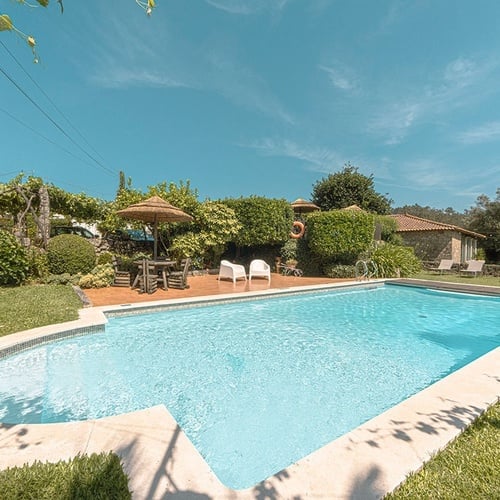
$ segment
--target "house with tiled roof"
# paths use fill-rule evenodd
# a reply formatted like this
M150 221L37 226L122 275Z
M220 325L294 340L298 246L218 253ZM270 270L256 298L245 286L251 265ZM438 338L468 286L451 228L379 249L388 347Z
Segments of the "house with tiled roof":
M424 261L438 261L441 259L452 259L454 263L460 264L475 258L477 250L477 240L487 238L484 235L449 224L433 221L408 214L396 214L391 216L396 220L397 226L397 232L403 238L404 244L413 247L417 256Z

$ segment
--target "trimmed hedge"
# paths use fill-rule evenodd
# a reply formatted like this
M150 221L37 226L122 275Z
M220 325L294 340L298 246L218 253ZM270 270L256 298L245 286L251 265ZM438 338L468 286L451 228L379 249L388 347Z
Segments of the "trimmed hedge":
M293 210L289 202L283 199L271 199L262 197L252 196L247 198L231 199L226 199L222 202L233 209L242 228L232 240L238 247L247 247L269 245L282 245L288 240L293 221Z
M25 250L13 235L6 231L0 229L0 285L19 285L25 280L29 270L28 260L27 255Z
M33 499L42 500L66 500L70 499L87 500L128 500L132 498L128 486L128 479L121 466L119 458L115 453L106 453L78 456L68 461L60 461L56 463L47 463L35 462L32 466L14 467L0 471L0 499L5 500Z
M96 254L94 246L88 241L82 237L75 235L65 234L51 238L48 244L47 254L49 270L51 274L61 274L68 273L72 275L80 273L84 274L89 272L94 268L96 261Z
M318 212L310 214L307 220L307 239L310 250L324 261L335 261L339 263L352 264L359 254L369 249L373 240L374 228L374 217L369 213L347 210L336 210L325 212Z

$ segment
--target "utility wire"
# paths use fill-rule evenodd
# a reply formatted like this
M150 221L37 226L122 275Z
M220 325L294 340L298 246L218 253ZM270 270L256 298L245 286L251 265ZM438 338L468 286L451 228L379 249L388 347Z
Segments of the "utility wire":
M0 66L0 71L34 106L68 139L89 158L100 167L109 174L114 176L118 173L104 165L92 155L89 153L68 134L46 111L42 109L40 105L30 97L12 77Z
M44 135L34 128L17 118L8 111L0 107L0 112L2 112L18 123L45 140L63 151L69 155L85 164L94 168L95 166L89 162L75 155L74 153L60 145L46 136Z
M0 45L2 45L4 49L11 57L21 69L24 73L36 87L44 96L50 103L54 108L66 121L70 126L83 140L92 151L103 160L104 160L102 156L97 152L83 135L62 111L44 90L29 73L20 62L16 57L0 39Z

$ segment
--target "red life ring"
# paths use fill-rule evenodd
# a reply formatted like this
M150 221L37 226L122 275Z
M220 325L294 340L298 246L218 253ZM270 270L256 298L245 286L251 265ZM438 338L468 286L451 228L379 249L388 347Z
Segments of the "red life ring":
M303 223L299 221L295 221L292 226L292 230L290 234L291 239L292 238L297 239L301 238L304 234L305 230L305 227ZM295 230L298 229L298 232Z

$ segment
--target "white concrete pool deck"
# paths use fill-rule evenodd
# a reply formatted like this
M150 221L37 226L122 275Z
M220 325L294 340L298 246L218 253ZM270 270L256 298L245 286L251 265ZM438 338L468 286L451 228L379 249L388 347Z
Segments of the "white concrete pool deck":
M500 347L309 455L275 475L247 490L232 490L222 485L164 406L97 420L56 424L0 424L0 469L41 461L53 462L82 454L112 450L120 456L125 470L129 477L129 487L135 499L193 498L247 499L260 497L281 498L375 499L394 489L412 471L418 470L432 455L445 446L491 405L498 401L500 394ZM86 329L107 322L103 312L130 310L172 305L173 300L129 306L89 308L81 310L80 320L18 333L0 339L0 350L11 349L27 341L78 328ZM204 297L202 301L233 299L233 295ZM257 294L252 292L244 295L274 294L278 291L268 290ZM201 301L179 299L176 304ZM307 289L333 288L329 285Z

